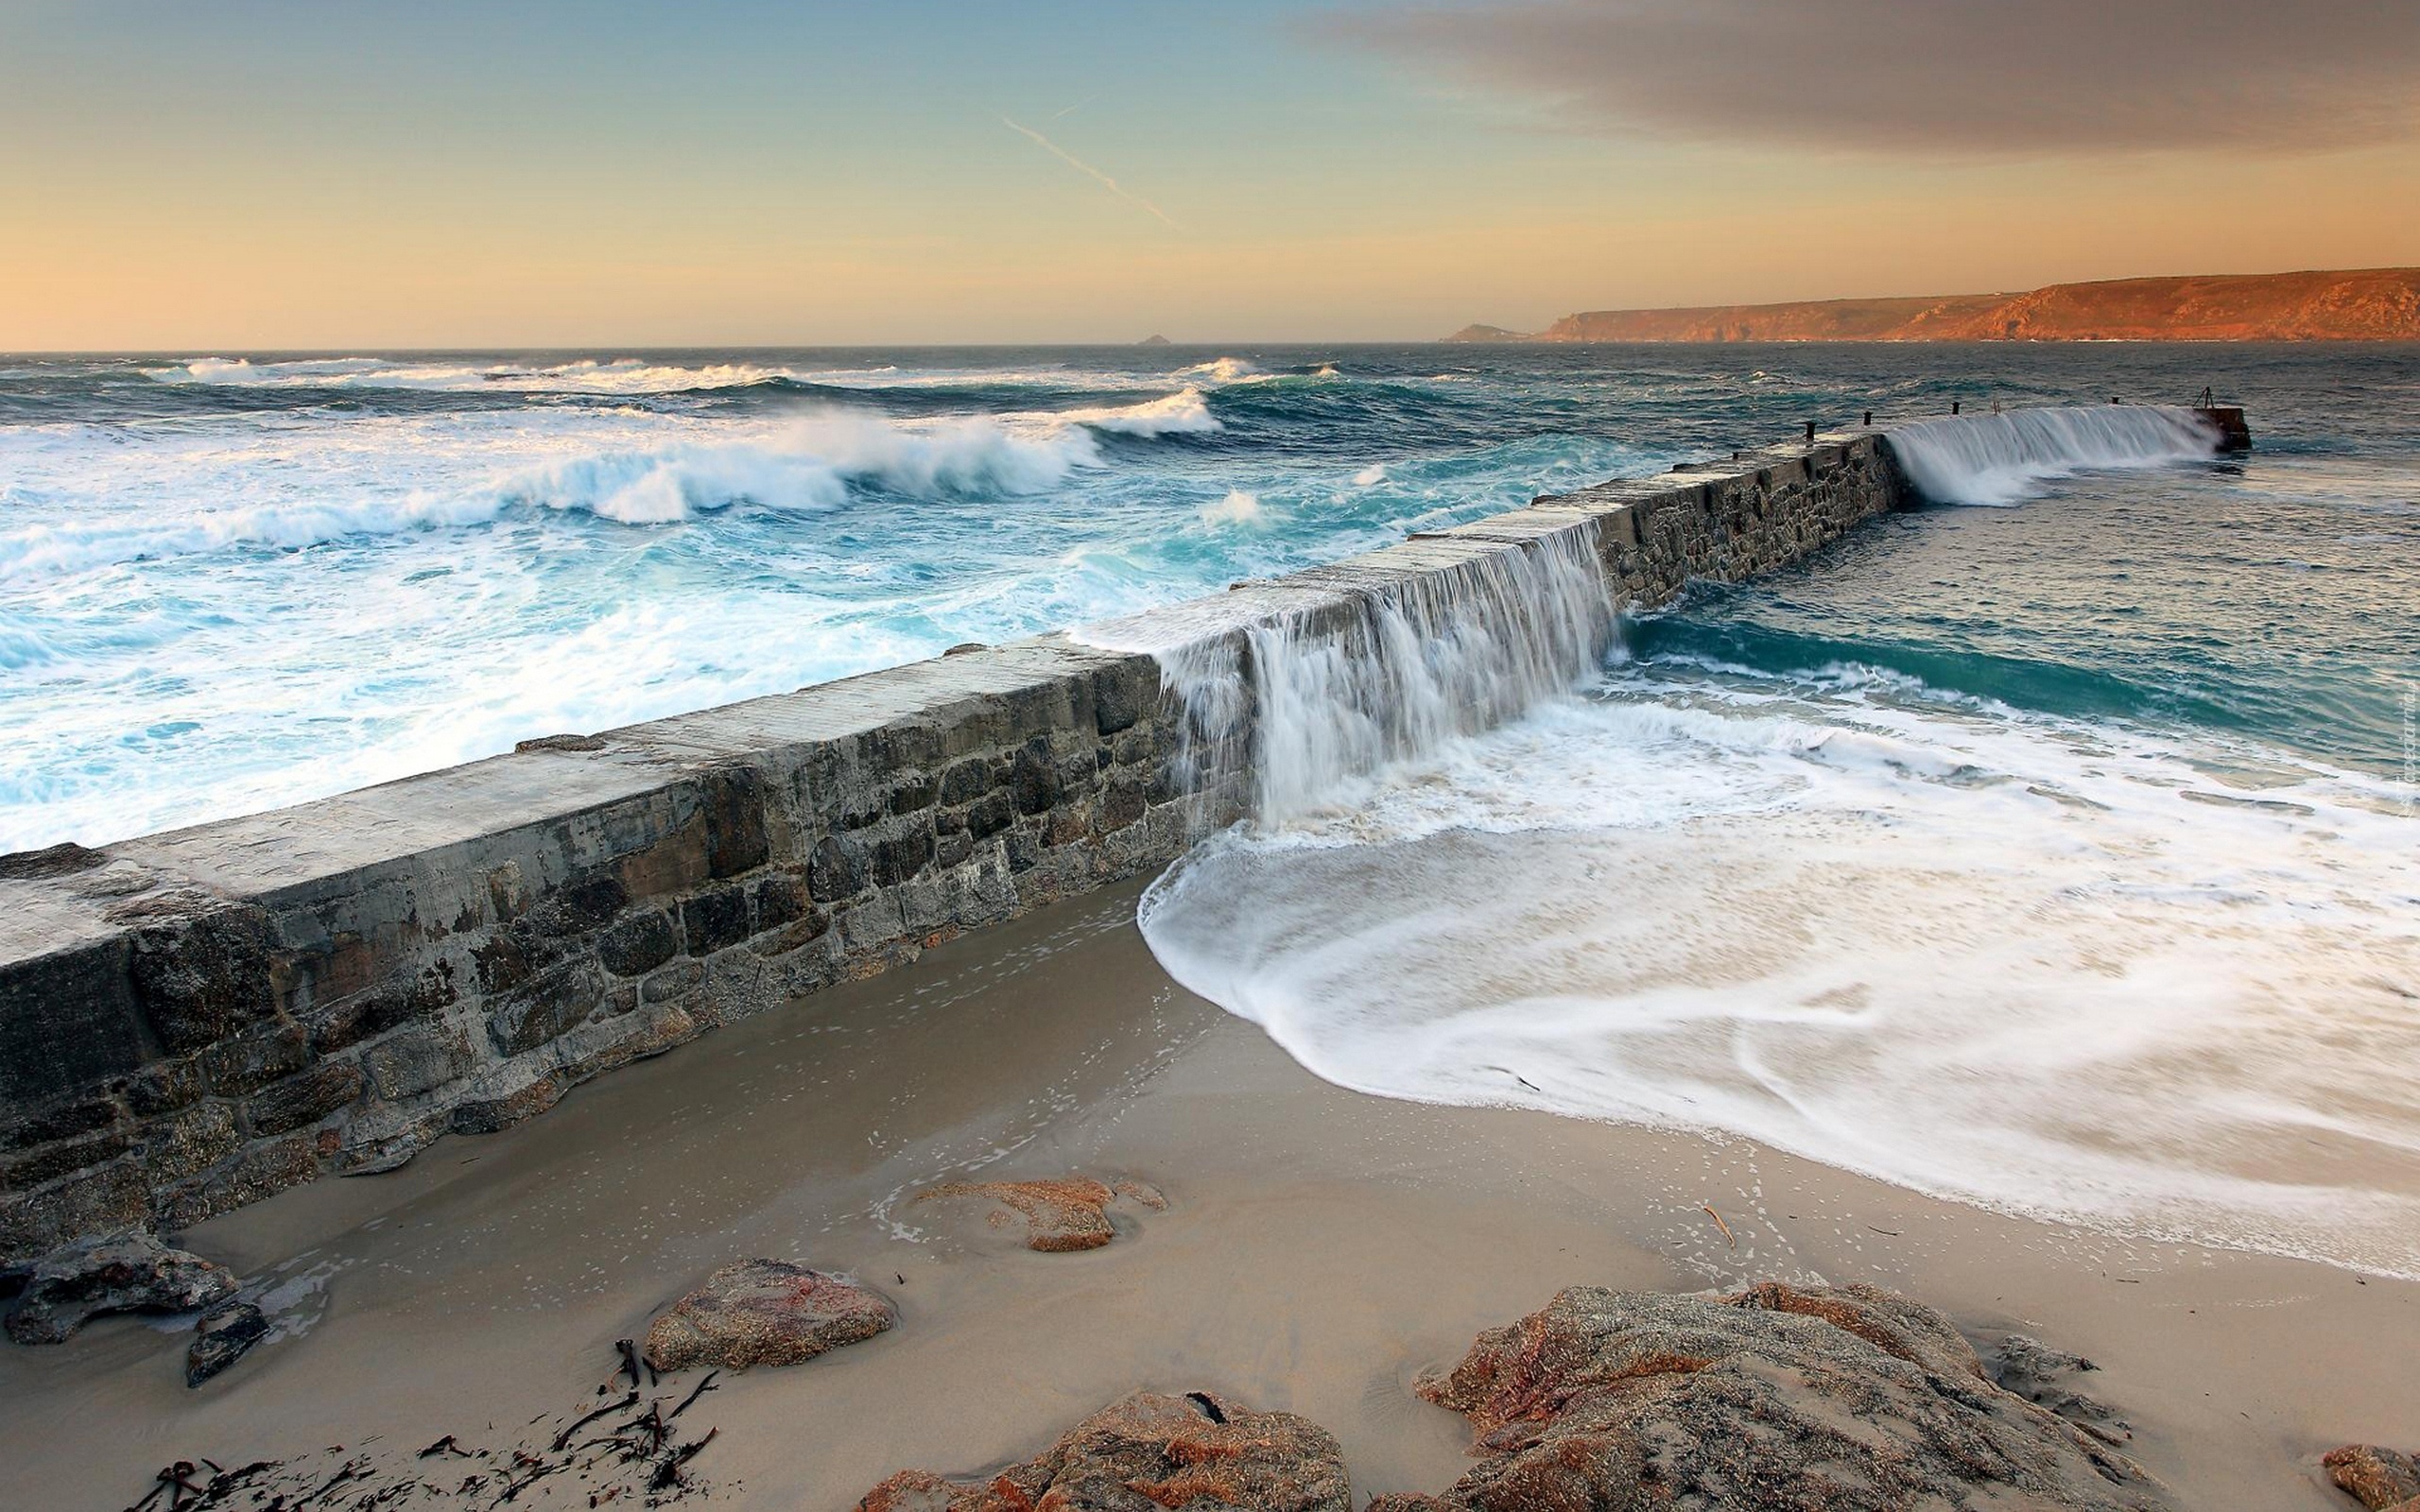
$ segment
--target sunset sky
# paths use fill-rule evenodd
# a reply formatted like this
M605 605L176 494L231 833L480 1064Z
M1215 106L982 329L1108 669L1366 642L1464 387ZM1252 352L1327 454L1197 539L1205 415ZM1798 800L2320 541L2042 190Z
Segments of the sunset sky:
M1530 330L1573 309L2020 288L2072 278L2420 264L2420 7L2408 0L1487 0L1483 3L869 5L414 0L414 4L0 0L0 349L916 342L1421 338L1478 320Z

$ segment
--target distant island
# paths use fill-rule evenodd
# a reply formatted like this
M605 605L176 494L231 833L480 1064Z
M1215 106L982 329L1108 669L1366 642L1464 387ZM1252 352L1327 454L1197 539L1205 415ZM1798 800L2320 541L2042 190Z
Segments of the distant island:
M1987 340L2298 341L2420 339L2420 267L2360 270L2145 278L2048 285L2028 292L1586 312L1565 317L1540 333L1525 335L1476 323L1445 339L1453 341L1698 343L1769 341L1975 341Z
M1136 344L1141 347L1150 348L1166 347L1172 344L1166 335L1158 334L1152 334Z

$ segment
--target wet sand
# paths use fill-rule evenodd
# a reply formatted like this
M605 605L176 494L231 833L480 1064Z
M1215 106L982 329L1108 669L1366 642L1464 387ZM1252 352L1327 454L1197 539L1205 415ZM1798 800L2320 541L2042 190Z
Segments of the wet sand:
M1443 1489L1464 1466L1465 1424L1409 1394L1410 1378L1573 1283L1684 1290L1765 1279L1869 1281L1940 1306L1979 1340L2023 1331L2102 1366L2080 1383L2134 1424L2130 1452L2196 1508L2348 1508L2316 1463L2339 1442L2420 1442L2420 1288L2304 1263L2112 1237L1948 1205L1736 1141L1367 1098L1317 1082L1259 1035L1169 983L1134 933L1131 886L1063 904L591 1084L544 1118L493 1137L445 1140L397 1174L313 1184L192 1230L186 1245L266 1286L285 1333L196 1391L181 1382L186 1335L141 1319L103 1318L59 1349L0 1348L0 1506L64 1510L128 1506L173 1459L283 1457L341 1444L505 1440L537 1414L583 1402L658 1307L726 1261L761 1254L854 1272L897 1300L897 1330L801 1366L730 1377L697 1411L720 1432L695 1467L721 1504L839 1511L895 1469L970 1472L1036 1452L1069 1424L1132 1388L1208 1389L1315 1418L1342 1440L1357 1493ZM1037 1255L967 1212L911 1199L933 1181L1062 1176L1073 1172L1157 1182L1170 1211L1121 1217L1118 1241L1095 1252ZM515 1505L585 1505L543 1483Z

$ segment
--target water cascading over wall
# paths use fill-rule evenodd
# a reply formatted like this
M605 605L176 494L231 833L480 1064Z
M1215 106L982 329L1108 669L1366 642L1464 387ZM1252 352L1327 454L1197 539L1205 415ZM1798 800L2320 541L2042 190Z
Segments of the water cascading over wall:
M782 1007L1059 898L1159 870L1210 829L1250 816L1273 823L1351 796L1354 782L1575 686L1599 663L1616 610L1666 603L1693 577L1735 581L1796 561L1916 494L1888 431L1858 429L1576 491L1353 558L1069 635L1050 634L628 729L531 741L514 753L296 807L109 845L0 856L0 1264L86 1236L146 1225L182 1228L317 1176L390 1170L444 1135L488 1133L546 1109L582 1080L677 1045L735 1017ZM1926 431L1904 451L1911 460L1953 451ZM2096 413L2090 426L2153 423Z
M1235 631L1157 650L1165 696L1180 711L1180 747L1172 765L1174 785L1190 794L1224 795L1228 803L1200 805L1196 825L1210 828L1236 805L1255 822L1275 826L1348 796L1358 780L1516 716L1544 698L1574 690L1599 669L1612 639L1616 608L1592 520L1379 588L1343 606L1305 605Z
M2214 413L2184 406L2116 405L2025 409L1954 419L1917 421L1893 429L1890 442L1915 490L1927 501L1938 504L2006 505L2027 496L2037 482L2090 469L2135 467L2209 456L2224 438Z

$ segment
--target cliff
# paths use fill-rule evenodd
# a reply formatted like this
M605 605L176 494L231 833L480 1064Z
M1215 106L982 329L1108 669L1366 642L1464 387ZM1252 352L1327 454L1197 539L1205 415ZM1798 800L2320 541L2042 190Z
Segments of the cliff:
M1530 339L1580 342L2074 340L2420 340L2420 267L2367 270L2167 277L2055 284L2024 293L1807 301L1772 304L1588 312L1568 316ZM1513 339L1488 327L1472 327L1449 340Z

